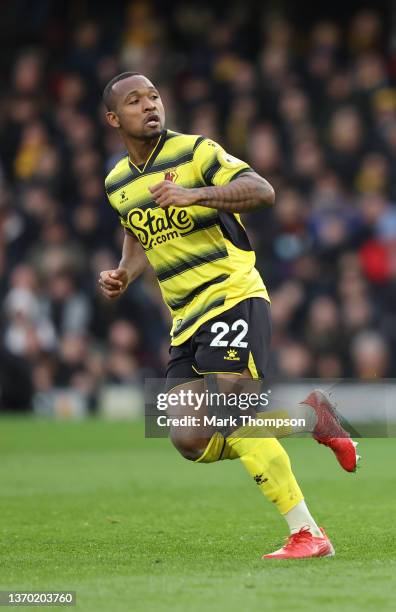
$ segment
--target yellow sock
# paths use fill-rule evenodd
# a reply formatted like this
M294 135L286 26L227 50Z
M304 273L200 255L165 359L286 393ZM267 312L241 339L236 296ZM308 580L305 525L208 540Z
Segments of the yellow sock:
M220 432L216 432L211 438L204 452L195 462L206 463L216 462L222 458L222 452L225 447L225 440L223 436Z
M258 420L261 419L266 420L266 426L256 425L257 424L241 426L237 431L232 434L231 436L256 438L275 437L280 438L290 436L293 432L293 428L289 425L276 426L275 422L280 420L291 419L288 411L279 409L275 411L258 412L254 418Z
M281 514L286 514L304 498L292 471L288 455L276 438L253 438L235 437L236 432L227 438L223 454L230 458L238 456L265 496L276 505Z
M226 439L218 431L213 435L204 452L195 462L200 463L211 463L219 460L240 458L244 466L267 498L276 505L281 514L286 514L304 498L293 473L288 455L276 438L249 438L236 436L239 430Z

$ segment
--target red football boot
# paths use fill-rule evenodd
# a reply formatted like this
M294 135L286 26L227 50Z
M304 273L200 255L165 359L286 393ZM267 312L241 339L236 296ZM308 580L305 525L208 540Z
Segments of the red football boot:
M316 537L311 534L308 527L303 527L299 532L290 535L287 539L286 544L280 549L272 553L262 556L262 559L296 559L320 557L330 557L335 555L334 549L324 530L320 527L323 537Z
M313 432L313 437L317 442L330 448L334 453L339 463L343 469L349 472L356 472L357 463L361 458L356 451L356 447L358 443L351 440L349 433L342 427L337 414L332 404L324 392L315 388L301 404L309 405L315 412L317 416L317 422Z

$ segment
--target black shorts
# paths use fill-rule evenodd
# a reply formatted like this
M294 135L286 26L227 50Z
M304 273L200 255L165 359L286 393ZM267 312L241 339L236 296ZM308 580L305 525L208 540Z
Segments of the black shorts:
M211 319L200 326L193 336L181 345L170 347L170 358L166 372L167 388L170 389L183 379L190 379L201 378L204 374L225 373L231 373L240 374L248 368L253 378L265 378L269 354L271 331L270 304L263 298L254 297L242 301L232 308Z

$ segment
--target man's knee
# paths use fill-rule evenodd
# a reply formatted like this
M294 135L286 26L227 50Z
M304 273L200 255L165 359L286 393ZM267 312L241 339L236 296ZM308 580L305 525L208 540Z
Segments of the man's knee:
M205 450L209 442L209 439L195 438L184 438L173 436L171 436L172 443L183 457L191 461L195 461L201 457Z

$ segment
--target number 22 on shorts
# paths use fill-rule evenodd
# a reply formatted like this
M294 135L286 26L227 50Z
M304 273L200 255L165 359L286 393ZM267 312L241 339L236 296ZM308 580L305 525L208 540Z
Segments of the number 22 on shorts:
M225 347L229 346L239 348L247 348L248 342L244 341L243 339L246 335L248 331L248 323L243 319L238 319L231 325L231 331L238 332L236 331L241 330L229 343L228 340L223 340L223 337L230 332L230 327L225 321L217 321L212 324L210 332L216 334L209 346L218 347Z

